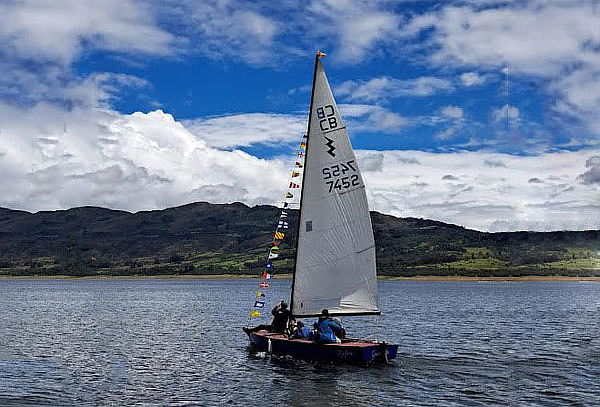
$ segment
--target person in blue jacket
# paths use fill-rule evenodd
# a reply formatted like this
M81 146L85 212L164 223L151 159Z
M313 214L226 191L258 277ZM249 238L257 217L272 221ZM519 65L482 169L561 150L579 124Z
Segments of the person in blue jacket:
M296 325L296 329L293 334L292 337L295 339L303 339L312 340L313 338L313 333L311 329L307 327L300 321L298 321Z
M336 331L340 332L342 328L339 323L331 318L327 309L323 309L320 317L317 323L317 341L323 343L341 343L341 341L335 334Z

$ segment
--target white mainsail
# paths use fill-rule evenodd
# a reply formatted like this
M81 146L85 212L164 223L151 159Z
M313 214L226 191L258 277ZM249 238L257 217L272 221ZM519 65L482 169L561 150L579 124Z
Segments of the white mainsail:
M292 293L292 315L297 316L315 316L325 308L333 315L378 314L375 247L365 188L345 126L337 107L321 62L317 56L310 114L297 246L297 254Z

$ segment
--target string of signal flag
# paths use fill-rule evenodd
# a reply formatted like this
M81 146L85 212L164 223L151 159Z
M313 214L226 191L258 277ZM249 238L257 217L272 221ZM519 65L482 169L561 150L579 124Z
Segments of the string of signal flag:
M294 200L294 194L295 190L300 188L301 184L297 177L302 177L302 171L304 164L306 142L302 141L297 151L297 157L289 178L289 183L282 206L278 222L273 235L265 266L265 270L261 272L259 284L255 296L253 309L250 312L250 317L254 318L262 316L260 310L264 308L266 304L266 295L264 291L270 287L269 282L273 275L274 265L272 261L279 257L282 242L283 242L289 228L288 215L288 211L291 204L290 200ZM306 134L302 137L306 138Z

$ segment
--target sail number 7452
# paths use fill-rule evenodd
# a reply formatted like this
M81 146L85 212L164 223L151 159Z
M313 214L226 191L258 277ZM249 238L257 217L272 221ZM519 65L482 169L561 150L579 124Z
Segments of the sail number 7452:
M344 162L338 164L323 168L322 171L324 177L323 178L328 186L328 192L330 193L335 189L340 191L352 187L359 186L360 182L354 160L351 160Z

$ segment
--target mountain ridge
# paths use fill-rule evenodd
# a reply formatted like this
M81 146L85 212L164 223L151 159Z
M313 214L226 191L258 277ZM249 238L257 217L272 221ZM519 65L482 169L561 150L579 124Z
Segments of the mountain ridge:
M0 275L100 275L258 273L263 267L280 209L267 205L248 206L242 203L218 204L196 202L171 208L134 212L89 206L53 211L30 212L0 208ZM416 218L400 218L371 211L377 248L378 274L398 276L431 275L519 276L524 275L570 275L585 276L600 275L600 230L539 232L482 232L443 222ZM290 212L290 230L275 265L280 272L290 272L293 266L294 242L297 210Z

